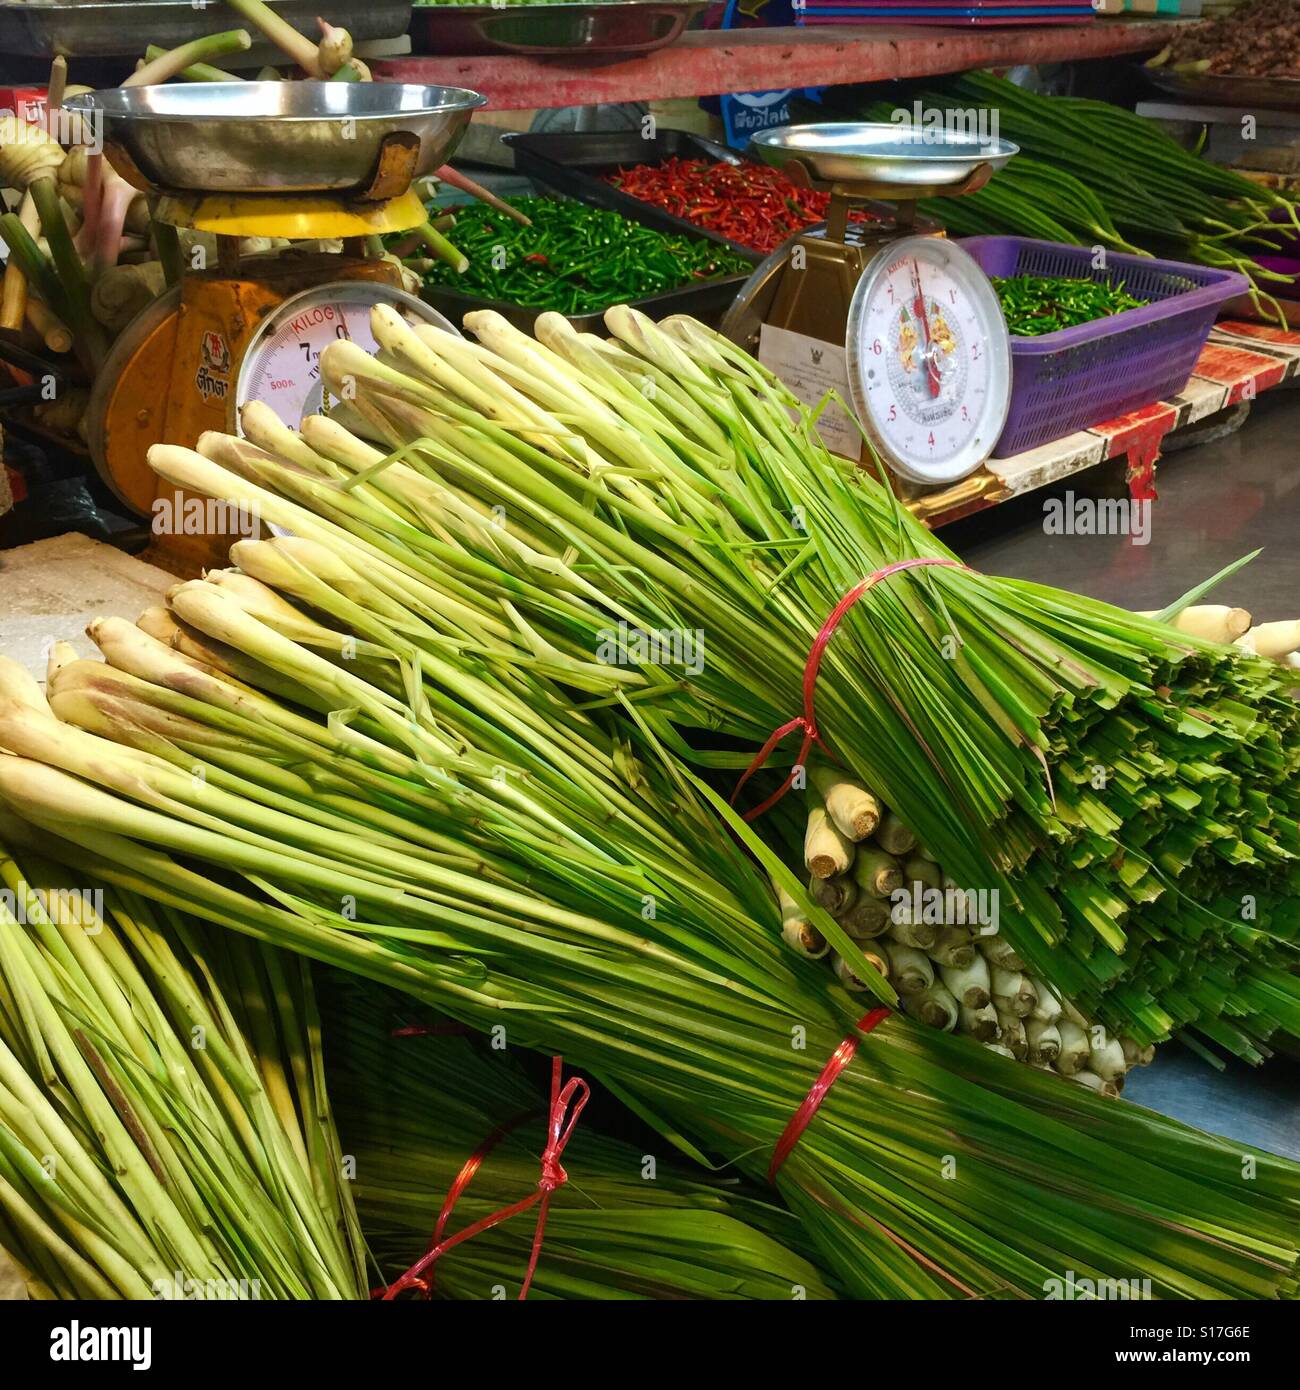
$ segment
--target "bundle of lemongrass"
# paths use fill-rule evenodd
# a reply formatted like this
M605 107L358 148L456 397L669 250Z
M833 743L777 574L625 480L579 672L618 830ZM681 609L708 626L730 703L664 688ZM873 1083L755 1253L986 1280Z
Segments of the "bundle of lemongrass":
M478 1166L445 1228L448 1237L526 1196L536 1188L546 1124L546 1098L505 1051L447 1036L393 1037L394 1024L412 1019L410 1003L370 985L336 976L322 990L327 1069L342 1141L354 1163L357 1210L370 1252L391 1284L427 1249L445 1198L462 1167L504 1127L522 1119ZM544 1245L528 1296L535 1298L658 1299L828 1299L836 1294L802 1249L806 1237L790 1213L738 1181L689 1173L680 1163L599 1133L584 1117L563 1155L569 1181L554 1193L546 1221ZM477 1234L438 1259L428 1272L436 1295L456 1299L514 1297L527 1263L536 1216L535 1210Z
M1046 982L1030 973L1000 932L997 907L949 878L903 823L866 789L823 764L808 768L810 808L800 830L798 850L809 876L808 896L837 920L878 973L892 984L906 1013L929 1025L968 1036L999 1054L1057 1072L1106 1095L1119 1095L1127 1069L1153 1060L1154 1046L1140 1048L1129 1038L1111 1038L1103 1026L1082 1016L1070 1000L1059 998ZM840 953L832 949L796 901L776 885L783 912L782 938L811 959L828 959L842 986L854 993L869 988Z
M0 817L0 1154L0 1244L21 1264L33 1297L71 1299L353 1299L366 1296L359 1232L325 1093L317 1018L307 963L208 927L122 889L105 892L95 881L24 846L20 867L7 850L40 839L9 817Z
M1145 1047L1183 1028L1253 1060L1274 1028L1300 1028L1300 983L1289 974L1289 945L1300 926L1300 901L1291 889L1300 846L1300 739L1285 670L1087 598L966 570L873 479L824 452L788 391L738 349L688 318L656 325L625 307L606 314L614 342L578 333L558 314L540 316L537 342L489 312L468 315L477 344L376 311L377 358L348 343L330 345L321 372L345 407L290 433L265 409L245 415L246 442L209 436L194 455L159 449L154 463L167 482L239 499L310 538L341 525L371 561L401 572L382 581L386 598L444 607L445 638L490 659L524 648L538 672L623 710L672 753L697 764L742 768L734 739L756 746L801 710L807 657L830 612L864 577L905 558L946 562L890 574L845 613L821 661L815 701L822 736L853 776L881 796L962 885L999 894L1004 934L1027 966L1104 1027Z
M11 699L0 713L0 801L37 827L55 855L131 892L392 986L473 1027L502 1029L511 1044L559 1052L680 1146L764 1179L779 1139L863 1005L776 939L779 913L766 876L800 897L805 888L723 802L664 749L631 696L618 711L576 705L569 689L602 673L520 632L513 608L478 617L490 591L451 540L429 541L394 512L378 527L364 488L348 526L281 500L198 456L161 450L159 466L189 468L214 495L252 495L297 535L237 546L240 569L179 586L143 630L113 619L90 627L109 664L52 657L48 708ZM848 1293L869 1297L962 1298L1003 1293L1040 1298L1068 1268L1085 1277L1132 1280L1151 1297L1270 1297L1294 1290L1300 1169L1259 1153L1245 1182L1241 1148L1101 1097L894 1014L873 1029L773 1178ZM834 918L810 904L812 921L882 996L890 994ZM445 529L496 522L448 497ZM228 452L300 476L242 443ZM514 584L522 601L538 584L522 573ZM311 482L326 498L351 493Z

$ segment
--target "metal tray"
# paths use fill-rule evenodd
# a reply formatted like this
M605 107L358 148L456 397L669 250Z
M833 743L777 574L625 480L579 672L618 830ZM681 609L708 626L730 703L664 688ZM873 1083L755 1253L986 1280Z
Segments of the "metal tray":
M1016 145L1001 139L984 142L975 138L915 131L909 126L877 122L831 122L781 127L755 134L750 145L763 160L797 177L800 171L810 182L895 190L894 196L919 198L973 190L1019 151Z
M344 192L363 188L375 172L386 146L395 140L407 147L408 170L414 152L413 176L429 172L444 163L483 97L466 89L389 83L271 82L184 83L110 89L68 99L64 109L102 117L105 148L115 169L133 184L149 191L225 193L279 193ZM340 138L345 121L351 138Z
M723 246L758 264L763 254L647 203L604 182L600 175L634 164L657 164L673 157L719 161L735 165L745 162L736 152L708 138L673 129L661 129L650 139L643 139L638 131L555 133L509 133L500 138L514 152L515 170L585 203L610 209L666 233L692 235Z
M14 3L0 2L0 52L14 57L49 58L61 54L70 58L104 58L139 57L150 43L170 48L206 34L242 27L238 15L220 3L197 6L193 0L92 0L75 3L44 3L39 0ZM368 0L360 5L341 0L270 0L277 12L300 32L318 38L317 14L348 29L355 40L387 39L404 35L411 18L412 0ZM261 49L260 34L253 33L255 51Z
M647 203L604 182L602 175L633 164L655 165L670 158L701 159L737 165L747 162L737 151L704 136L673 129L660 129L652 139L643 139L638 132L536 133L510 133L500 138L515 154L515 170L582 201L614 210L666 232L688 234L718 243L758 264L764 259L764 253ZM867 202L863 205L886 226L893 220L893 209L886 204Z
M1140 70L1150 83L1159 89L1188 101L1249 111L1259 108L1274 110L1300 111L1300 79L1284 78L1262 78L1228 75L1179 73L1163 68L1153 68L1143 65Z
M496 52L536 55L572 54L576 51L594 56L646 53L673 43L708 0L592 0L588 3L542 3L505 5L414 5L409 30L414 54L469 55Z

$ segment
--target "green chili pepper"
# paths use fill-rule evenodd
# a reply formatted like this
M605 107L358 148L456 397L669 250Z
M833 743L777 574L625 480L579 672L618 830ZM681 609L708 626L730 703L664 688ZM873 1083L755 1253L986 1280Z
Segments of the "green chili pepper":
M1089 279L1022 275L1013 277L991 277L1012 336L1036 336L1093 321L1129 309L1141 307L1147 302L1128 294L1122 282L1115 285Z
M472 296L573 315L597 312L615 304L707 279L748 273L752 266L745 258L701 238L666 235L615 212L572 201L538 197L512 200L533 221L531 228L505 223L482 203L456 208L456 242L471 264L463 274L450 274L450 268L437 264L426 273L426 283L450 286ZM497 247L504 251L505 269L492 265Z

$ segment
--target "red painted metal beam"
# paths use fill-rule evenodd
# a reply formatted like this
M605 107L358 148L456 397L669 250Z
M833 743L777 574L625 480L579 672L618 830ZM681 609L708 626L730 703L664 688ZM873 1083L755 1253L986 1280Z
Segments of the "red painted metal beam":
M1082 26L993 29L862 26L690 32L672 46L647 55L611 62L557 58L538 59L504 54L454 57L411 57L374 63L375 76L390 80L464 86L483 93L496 110L516 110L674 98L779 88L844 84L963 71L976 67L1027 64L1122 55L1161 48L1175 29L1170 23L1101 19Z

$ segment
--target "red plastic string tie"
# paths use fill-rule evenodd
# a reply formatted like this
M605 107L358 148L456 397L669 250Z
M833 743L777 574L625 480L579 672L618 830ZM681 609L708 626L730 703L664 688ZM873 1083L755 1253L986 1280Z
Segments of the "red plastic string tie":
M562 1085L562 1056L552 1058L552 1082L549 1108L526 1111L497 1127L463 1165L448 1190L427 1251L412 1267L376 1295L387 1302L409 1289L417 1289L428 1299L433 1290L433 1265L448 1250L536 1205L539 1209L526 1272L518 1298L522 1301L527 1297L540 1256L551 1195L569 1178L560 1160L591 1093L587 1081L575 1075ZM518 1126L542 1114L548 1115L547 1141L540 1157L541 1174L535 1191L519 1201L491 1213L447 1238L443 1233L457 1203L492 1150Z
M855 1026L855 1033L844 1038L833 1053L801 1104L791 1117L775 1146L767 1174L768 1181L773 1184L780 1170L799 1141L835 1082L855 1057L860 1039L868 1034L893 1012L887 1006L879 1006L869 1011Z
M464 1025L453 1023L429 1025L409 1025L393 1028L390 1032L391 1037L398 1038L420 1036L467 1036L473 1031Z
M737 783L729 799L732 806L748 780L765 765L771 755L788 734L801 727L804 732L800 752L788 776L776 791L757 806L742 815L744 820L751 821L766 812L788 792L793 783L796 768L805 764L814 742L825 745L817 725L814 704L816 683L823 654L844 616L874 585L896 573L918 567L935 566L967 568L958 561L939 557L913 557L879 569L868 576L842 597L821 628L811 647L802 678L803 713L776 729L764 744Z

